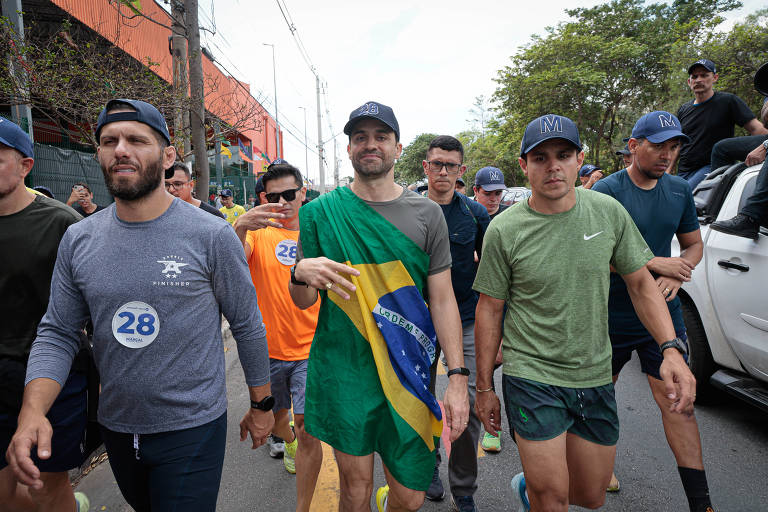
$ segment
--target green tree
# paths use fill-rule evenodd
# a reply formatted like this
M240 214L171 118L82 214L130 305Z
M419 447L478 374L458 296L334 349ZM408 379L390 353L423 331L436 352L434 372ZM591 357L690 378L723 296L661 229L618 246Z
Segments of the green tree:
M422 163L426 156L426 153L430 143L437 135L429 133L425 133L416 137L411 143L404 147L401 156L395 164L394 173L395 182L405 185L417 182L425 178Z

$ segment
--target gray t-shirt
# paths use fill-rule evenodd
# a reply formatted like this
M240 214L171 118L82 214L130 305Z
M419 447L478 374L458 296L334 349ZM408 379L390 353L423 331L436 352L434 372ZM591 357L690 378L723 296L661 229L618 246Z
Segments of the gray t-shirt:
M130 223L119 220L113 204L104 211L70 227L62 238L52 280L48 310L42 320L30 354L26 382L43 376L64 383L79 343L78 332L90 314L94 327L93 346L102 386L98 415L100 423L113 431L142 434L179 430L202 425L219 417L227 408L224 355L220 329L222 312L229 322L249 387L269 383L269 365L265 331L242 246L228 223L176 198L161 216L151 221Z

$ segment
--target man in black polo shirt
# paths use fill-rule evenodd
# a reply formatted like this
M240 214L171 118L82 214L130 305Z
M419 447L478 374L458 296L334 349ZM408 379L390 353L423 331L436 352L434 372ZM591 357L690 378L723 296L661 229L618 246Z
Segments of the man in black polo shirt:
M677 112L677 116L681 123L683 132L692 140L682 149L678 167L678 175L687 180L693 190L703 180L710 171L710 158L713 147L719 140L734 137L734 125L742 126L752 135L768 134L768 130L759 122L743 100L732 94L713 90L713 86L719 77L715 63L707 59L700 59L691 65L688 70L689 75L688 84L694 95L694 99L682 105Z
M462 323L464 359L465 365L470 371L468 383L470 404L469 424L461 436L452 443L449 461L449 481L454 509L463 512L474 512L476 508L473 495L477 488L477 448L481 425L474 410L475 386L475 354L474 331L475 309L478 298L472 287L477 270L476 254L480 257L484 233L490 221L487 210L480 204L455 191L455 182L466 170L463 160L464 152L461 142L450 136L439 136L431 141L423 165L428 181L428 198L441 205L448 228L452 263L451 270L451 280ZM445 493L439 476L440 455L438 451L433 481L425 496L431 500L441 500ZM435 394L435 380L438 357L431 369L431 392Z

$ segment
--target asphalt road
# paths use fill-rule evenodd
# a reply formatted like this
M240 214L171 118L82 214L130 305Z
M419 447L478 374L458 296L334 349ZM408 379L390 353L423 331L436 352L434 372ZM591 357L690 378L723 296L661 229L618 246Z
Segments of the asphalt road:
M617 386L621 432L615 470L621 482L621 492L607 497L603 511L684 511L688 510L672 454L666 443L658 410L651 396L645 377L635 359L625 367ZM705 463L713 502L719 511L738 512L768 511L768 415L732 398L717 406L697 406L697 416L702 437ZM295 506L295 477L283 470L282 461L270 458L265 447L251 451L248 444L239 442L238 423L248 403L241 370L231 338L225 342L228 372L229 426L226 458L217 509L223 511L292 511ZM510 478L522 469L516 449L508 434L503 432L503 451L498 454L479 454L479 489L475 497L482 511L503 511L511 509ZM93 511L130 511L120 494L107 463L97 467L82 479L77 489L88 493ZM338 479L331 451L327 448L312 507L315 512L337 511ZM441 502L426 502L422 511L450 510L448 499ZM377 462L374 485L383 485L383 474ZM442 482L447 486L447 458L443 457ZM438 389L441 394L448 379L443 375L438 375ZM497 371L497 388L500 389L500 375Z

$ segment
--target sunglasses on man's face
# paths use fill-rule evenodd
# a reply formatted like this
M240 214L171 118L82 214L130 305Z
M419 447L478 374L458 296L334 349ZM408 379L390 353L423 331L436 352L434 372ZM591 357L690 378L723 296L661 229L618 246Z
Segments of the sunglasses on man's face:
M296 199L296 195L301 189L301 187L298 188L285 190L281 192L266 193L265 196L268 203L278 203L281 197L288 202L292 201Z

